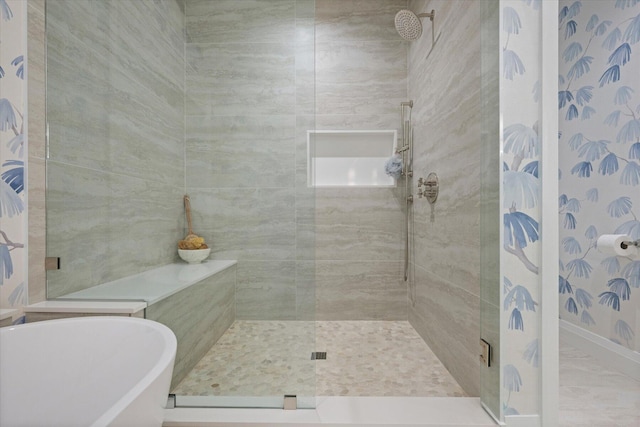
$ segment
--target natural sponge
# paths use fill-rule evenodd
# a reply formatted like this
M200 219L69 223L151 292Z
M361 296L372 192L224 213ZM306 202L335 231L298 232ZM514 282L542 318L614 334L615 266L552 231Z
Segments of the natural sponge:
M208 247L205 243L204 238L197 235L193 233L192 227L191 214L190 199L188 195L184 195L184 203L186 215L188 226L188 233L186 237L178 242L178 249L188 250L207 249Z
M198 249L205 249L209 247L205 243L204 238L193 234L192 234L185 239L178 242L178 248L181 249L191 250Z

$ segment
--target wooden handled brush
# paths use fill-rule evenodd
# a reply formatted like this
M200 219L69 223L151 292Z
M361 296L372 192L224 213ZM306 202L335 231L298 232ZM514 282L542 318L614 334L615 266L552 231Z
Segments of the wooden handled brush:
M186 216L188 227L188 233L184 240L188 240L191 238L198 237L197 235L193 233L192 224L191 213L190 198L187 194L184 197L184 203Z

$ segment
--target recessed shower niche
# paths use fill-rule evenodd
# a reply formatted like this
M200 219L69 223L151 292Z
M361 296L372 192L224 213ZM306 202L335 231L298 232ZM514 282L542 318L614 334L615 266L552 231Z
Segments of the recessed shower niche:
M392 187L396 186L396 179L385 174L385 162L396 152L397 130L309 130L307 133L308 187Z

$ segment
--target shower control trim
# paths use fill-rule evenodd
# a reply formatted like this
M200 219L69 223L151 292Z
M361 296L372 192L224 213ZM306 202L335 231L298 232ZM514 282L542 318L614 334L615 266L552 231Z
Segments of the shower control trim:
M438 177L436 173L430 173L424 181L423 184L425 188L422 192L425 198L426 197L430 204L434 204L437 200L439 193L439 181Z
M420 177L417 184L419 189L417 194L419 198L426 198L431 205L437 200L439 192L439 180L437 174L431 172L426 178Z

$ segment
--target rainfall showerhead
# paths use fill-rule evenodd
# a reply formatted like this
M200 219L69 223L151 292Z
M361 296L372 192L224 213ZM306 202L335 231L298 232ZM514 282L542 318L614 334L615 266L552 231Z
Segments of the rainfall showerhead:
M411 11L405 9L398 12L395 17L395 26L397 31L402 38L409 41L416 41L422 34L422 24L419 18L429 17L432 22L432 39L433 37L433 23L435 16L435 10L433 10L429 13L422 13L418 15Z

